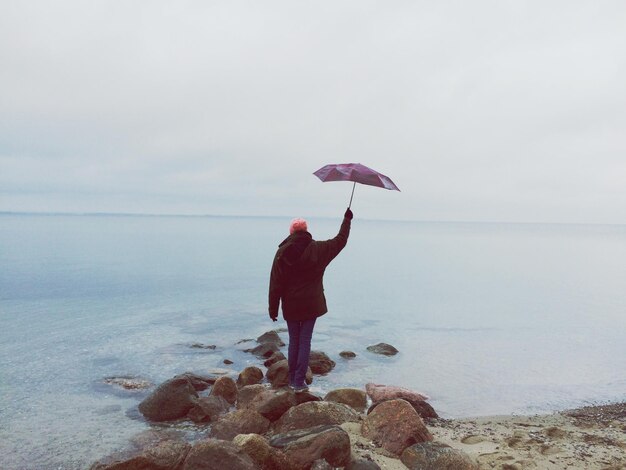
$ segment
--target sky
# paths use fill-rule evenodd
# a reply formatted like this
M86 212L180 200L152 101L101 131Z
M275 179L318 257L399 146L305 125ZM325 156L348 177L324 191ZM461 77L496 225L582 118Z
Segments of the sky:
M322 183L311 173L328 163L360 162L390 177L402 192L357 185L353 205L354 216L370 219L626 224L626 2L605 0L467 1L200 1L0 0L0 211L33 212L100 212L325 217L341 216L350 199L351 183Z

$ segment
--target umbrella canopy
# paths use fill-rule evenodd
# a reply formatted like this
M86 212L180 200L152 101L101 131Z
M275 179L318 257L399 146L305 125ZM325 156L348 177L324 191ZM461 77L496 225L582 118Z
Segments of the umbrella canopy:
M357 182L362 184L379 187L390 190L401 191L390 178L366 166L359 163L345 163L343 164L332 164L326 165L313 173L323 182L334 181L350 181L354 182L349 205L350 208L354 193L354 189Z

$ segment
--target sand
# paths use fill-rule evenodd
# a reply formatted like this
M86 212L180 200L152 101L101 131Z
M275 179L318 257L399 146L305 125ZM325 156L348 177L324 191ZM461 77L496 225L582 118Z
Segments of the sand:
M589 407L546 415L526 416L500 416L447 420L441 419L428 421L427 426L436 440L466 452L478 465L480 469L516 470L521 469L579 469L626 470L626 403ZM351 435L353 454L376 461L381 469L394 470L407 469L400 460L383 450L378 448L359 434L360 423L347 423L342 426Z

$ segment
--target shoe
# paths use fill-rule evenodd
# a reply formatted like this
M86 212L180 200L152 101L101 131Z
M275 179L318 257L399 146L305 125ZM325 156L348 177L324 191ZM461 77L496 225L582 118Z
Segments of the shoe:
M304 385L300 386L293 386L292 389L293 389L295 393L300 393L307 392L309 391L309 387L307 385Z

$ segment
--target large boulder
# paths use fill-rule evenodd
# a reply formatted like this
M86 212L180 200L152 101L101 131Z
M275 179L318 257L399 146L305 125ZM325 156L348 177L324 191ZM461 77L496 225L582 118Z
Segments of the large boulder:
M428 396L402 387L378 384L371 383L367 383L365 387L367 393L374 404L385 401L395 399L404 399L408 401L424 401L429 399Z
M230 405L222 396L212 396L205 397L200 397L194 405L192 409L188 412L187 417L196 423L214 421L220 416L228 412Z
M310 352L309 365L310 369L312 370L313 374L327 374L335 367L336 363L330 359L328 355L322 351L314 350Z
M238 396L236 405L238 409L242 409L247 408L249 404L257 395L266 390L268 390L267 386L260 384L256 384L254 385L250 385L243 387L238 390Z
M243 370L239 375L237 381L237 386L241 388L242 387L261 383L263 377L263 373L260 368L251 366L243 369Z
M297 405L296 397L293 391L289 390L278 390L266 389L255 396L245 407L256 411L271 421L276 421L290 408Z
M386 401L380 404L367 416L362 425L361 431L362 435L392 453L399 456L408 447L414 444L433 440L432 436L417 413L407 401L400 399Z
M262 343L257 346L253 348L249 349L245 349L244 352L252 353L253 354L260 358L268 358L275 353L279 351L279 346L275 343Z
M281 449L290 460L296 463L299 468L309 468L317 459L324 459L334 467L343 467L349 464L351 456L350 438L346 431L335 425L322 425L288 432L276 435L269 440L271 446Z
M277 362L270 366L267 372L266 376L268 380L274 388L279 388L287 386L289 383L289 368L287 360L282 360ZM307 384L311 384L313 377L312 372L309 366L306 376L305 380Z
M294 466L282 452L270 446L266 438L257 434L240 434L233 439L233 443L239 446L254 461L257 466L263 470L291 470Z
M210 436L217 439L228 440L232 440L237 434L247 434L251 433L258 434L263 434L269 430L270 421L254 410L245 409L234 411L223 416L211 427Z
M405 449L401 456L401 460L409 470L476 470L479 468L466 453L439 442L423 442L411 446Z
M323 401L312 401L301 404L289 409L275 424L275 429L277 432L284 433L292 430L303 429L321 425L338 425L347 422L359 422L359 415L353 409L343 404Z
M142 469L163 470L170 470L180 468L191 448L189 444L178 441L164 441L133 455L115 454L105 458L91 466L89 470L138 470Z
M233 404L236 402L238 394L238 388L235 382L232 378L228 377L221 377L217 379L211 390L211 396L220 396L224 398L228 403Z
M258 337L256 341L262 344L271 343L275 344L280 347L285 346L285 344L280 337L276 331L272 330L265 333Z
M138 406L140 412L149 420L158 422L178 419L184 417L194 406L197 401L198 395L191 380L185 375L180 375L169 380L160 385L146 398Z
M279 351L274 353L268 358L264 361L264 366L269 368L272 365L279 361L285 360L286 358L284 354L283 353Z
M387 356L391 356L396 355L399 351L393 346L386 343L377 343L379 344L368 346L366 349L371 352L378 354Z
M186 372L177 377L185 376L188 379L195 389L197 391L202 391L207 389L211 385L215 383L217 377L213 376L203 376L190 372Z
M258 468L252 460L239 446L227 441L212 439L208 439L195 444L188 454L182 470L257 470Z
M366 394L363 390L354 388L343 388L330 391L324 398L325 401L330 401L345 404L360 412L364 411L367 405L367 398Z
M424 419L431 419L439 417L434 409L428 402L421 400L414 400L407 398L402 398L411 404L420 417ZM367 414L371 413L381 402L377 402L372 404L370 408L368 409Z

